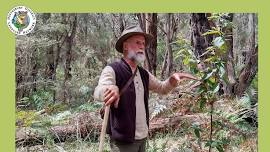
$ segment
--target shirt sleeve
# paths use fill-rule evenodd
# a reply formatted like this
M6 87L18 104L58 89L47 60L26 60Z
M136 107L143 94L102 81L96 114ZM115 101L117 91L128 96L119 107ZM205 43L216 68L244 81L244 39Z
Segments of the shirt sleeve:
M149 90L160 94L166 94L170 92L170 91L175 87L171 85L169 81L169 77L167 80L163 81L158 80L156 77L149 72L148 71L149 75Z
M114 90L119 91L118 87L116 85L116 80L115 73L112 67L110 66L106 66L103 70L99 79L99 81L97 87L95 89L94 93L94 97L96 100L103 101L104 99L104 92L106 89L107 88L116 89Z

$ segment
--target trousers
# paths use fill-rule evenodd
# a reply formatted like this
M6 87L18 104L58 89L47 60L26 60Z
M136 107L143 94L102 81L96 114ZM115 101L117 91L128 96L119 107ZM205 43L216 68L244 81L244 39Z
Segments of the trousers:
M146 146L146 142L147 138L143 138L145 139L136 140L132 143L124 143L111 139L110 140L110 144L111 152L145 152Z

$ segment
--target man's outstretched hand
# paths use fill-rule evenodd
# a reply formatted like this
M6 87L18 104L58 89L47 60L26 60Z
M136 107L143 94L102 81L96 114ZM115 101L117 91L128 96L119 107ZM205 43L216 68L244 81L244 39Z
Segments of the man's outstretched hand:
M179 81L181 80L188 79L195 80L199 80L199 78L197 78L194 76L188 73L184 73L180 72L178 73L174 73L169 79L170 84L175 87L177 86Z

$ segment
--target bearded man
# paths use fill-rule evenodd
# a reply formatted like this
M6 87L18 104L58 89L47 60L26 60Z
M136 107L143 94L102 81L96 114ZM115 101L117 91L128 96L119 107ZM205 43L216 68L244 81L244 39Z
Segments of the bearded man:
M107 134L109 134L110 140L110 147L113 152L144 152L145 150L146 140L148 135L149 123L149 110L148 106L149 90L161 94L167 94L171 90L177 86L179 80L184 79L192 79L196 80L196 78L190 74L186 73L173 73L168 79L164 81L159 80L149 72L139 65L139 64L144 62L145 58L145 48L151 40L152 36L143 32L139 25L134 25L125 28L120 37L117 41L115 47L117 51L123 54L121 60L110 64L104 68L101 74L98 85L95 90L94 95L96 99L105 102L105 105L112 105L110 109L107 130ZM120 97L119 92L126 84L133 75L134 74L133 80Z

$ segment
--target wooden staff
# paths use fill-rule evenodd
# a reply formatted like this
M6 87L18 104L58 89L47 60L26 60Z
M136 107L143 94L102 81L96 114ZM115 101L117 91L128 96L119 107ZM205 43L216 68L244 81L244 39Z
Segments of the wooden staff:
M105 111L103 120L101 133L100 138L99 148L99 152L102 152L104 147L103 148L105 137L106 131L108 120L109 113L110 109L110 105L106 106L105 107ZM137 68L138 70L137 66L134 72L125 85L120 91L119 94L119 98L132 82L137 72Z
M108 120L109 113L110 109L110 105L106 106L105 107L105 112L103 120L101 133L100 138L99 148L99 152L103 152L104 144L105 137L106 131Z

